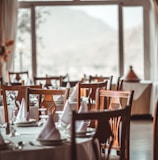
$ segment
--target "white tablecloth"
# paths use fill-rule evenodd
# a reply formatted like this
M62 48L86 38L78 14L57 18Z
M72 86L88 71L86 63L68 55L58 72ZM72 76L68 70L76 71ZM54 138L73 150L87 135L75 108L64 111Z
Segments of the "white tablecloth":
M28 141L34 141L32 142L38 143L36 140L36 138L38 134L42 128L40 127L19 127L18 129L17 127L17 132L21 135L13 137L9 137L9 136L4 134L4 129L0 130L2 131L2 134L5 138L10 140L16 144L17 143L22 140L25 144L23 149L21 150L11 151L13 150L5 150L0 152L0 159L3 160L70 160L70 142L65 142L64 144L55 146L33 146L29 145ZM91 139L89 138L78 138L77 140L77 144L78 160L84 160L82 159L90 160L94 160L94 156L91 143Z
M133 104L132 107L131 114L134 115L142 115L151 114L151 110L152 106L151 102L152 98L151 100L152 86L152 82L150 81L142 81L138 83L136 82L124 82L123 85L123 90L134 90Z

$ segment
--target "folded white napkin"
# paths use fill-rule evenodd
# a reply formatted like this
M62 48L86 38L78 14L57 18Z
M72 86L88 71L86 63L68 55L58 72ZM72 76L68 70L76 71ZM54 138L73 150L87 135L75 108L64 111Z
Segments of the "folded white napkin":
M67 82L66 87L67 88L71 88L70 82Z
M58 129L56 127L54 122L53 115L51 114L49 114L48 119L44 127L41 132L38 136L38 139L46 139L57 140L61 139L60 133Z
M59 87L59 85L56 79L53 84L53 87L56 89L60 88Z
M70 98L72 101L76 101L77 99L77 86L78 85L74 86L71 94L70 93Z
M26 107L25 99L23 97L22 99L18 113L16 118L16 122L23 122L28 120L28 113Z
M59 96L54 97L55 101L63 101L64 103L64 96L61 95Z
M64 107L64 109L60 118L59 123L61 123L61 126L64 122L64 125L69 126L69 130L71 127L71 113L74 108L75 107L72 107L70 103L68 102L70 101L67 101ZM76 124L76 129L78 132L82 132L87 130L87 121L78 121ZM78 111L78 113L84 112L88 111L88 107L86 102L85 101L81 101L81 105Z
M87 130L88 125L88 121L80 120L82 121L77 121L76 124L76 132L86 132ZM88 107L86 102L85 101L81 101L81 105L79 109L78 113L87 112L88 111Z
M87 130L88 122L86 121L81 120L83 121L77 121L76 124L76 132L86 132Z
M62 122L67 125L71 123L71 118L70 114L71 112L71 108L69 103L68 100L67 100L64 107L63 111L60 117L60 120L58 121Z
M86 101L81 101L80 109L79 107L78 113L85 112L86 112L88 111L88 107Z
M0 144L4 144L5 142L3 137L0 131Z

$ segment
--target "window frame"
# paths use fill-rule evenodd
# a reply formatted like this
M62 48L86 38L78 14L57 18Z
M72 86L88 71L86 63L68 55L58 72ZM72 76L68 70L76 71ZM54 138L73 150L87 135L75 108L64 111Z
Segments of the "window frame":
M124 57L123 28L123 7L126 6L134 7L135 6L142 6L143 8L143 25L144 31L143 35L144 37L143 41L144 51L144 79L150 79L150 70L147 68L150 68L150 38L149 40L150 34L150 18L149 13L150 5L149 1L141 0L142 1L132 0L134 1L126 0L106 0L102 1L98 0L94 1L85 1L76 0L72 1L19 1L19 8L30 8L31 10L31 30L32 30L31 34L32 40L31 45L32 43L32 76L36 76L37 75L37 71L36 42L36 37L35 18L35 7L38 6L58 6L75 5L73 6L80 5L117 5L119 6L118 15L118 22L119 26L118 27L119 31L118 36L119 40L118 38L119 45L118 43L119 48L118 53L119 53L118 57L119 65L119 75L124 75Z

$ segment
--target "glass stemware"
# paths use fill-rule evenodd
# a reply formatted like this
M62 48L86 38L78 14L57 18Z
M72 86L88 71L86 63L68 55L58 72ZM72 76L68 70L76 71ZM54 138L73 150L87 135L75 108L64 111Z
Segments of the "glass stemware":
M39 110L41 113L39 117L40 117L40 119L39 124L43 124L47 121L48 115L46 113L47 109L43 107L39 108Z

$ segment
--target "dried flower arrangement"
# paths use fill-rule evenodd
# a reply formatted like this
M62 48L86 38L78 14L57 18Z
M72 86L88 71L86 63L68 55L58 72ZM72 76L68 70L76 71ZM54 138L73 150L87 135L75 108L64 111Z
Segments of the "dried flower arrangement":
M14 40L7 40L7 42L6 40L2 46L0 46L0 59L1 59L5 62L9 61L8 60L8 57L11 52L11 48L14 44Z

